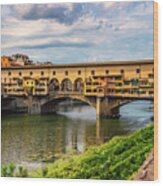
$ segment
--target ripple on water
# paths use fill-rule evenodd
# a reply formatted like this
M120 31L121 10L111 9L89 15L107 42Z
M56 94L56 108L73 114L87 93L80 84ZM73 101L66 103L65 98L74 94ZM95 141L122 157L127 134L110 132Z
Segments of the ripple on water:
M119 119L115 119L96 121L96 113L95 109L89 106L85 105L66 108L61 108L58 113L58 115L11 115L6 117L2 117L2 164L7 164L11 162L28 164L36 167L42 165L39 159L33 160L29 158L36 155L40 156L40 159L45 161L49 153L52 156L57 156L57 154L67 154L72 152L76 152L80 153L84 151L87 147L94 145L103 143L111 138L116 135L124 135L134 131L145 126L149 123L150 119L153 115L153 112L147 109L152 106L150 101L137 101L124 106L120 110L121 117Z

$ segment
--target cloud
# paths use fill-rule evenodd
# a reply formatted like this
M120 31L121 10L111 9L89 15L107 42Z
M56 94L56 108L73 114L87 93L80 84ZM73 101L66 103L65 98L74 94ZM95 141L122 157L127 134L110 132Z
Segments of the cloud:
M96 44L94 42L90 42L83 39L77 38L60 38L56 39L52 38L46 38L44 39L39 39L24 41L25 40L14 42L6 42L2 47L2 49L13 48L30 49L42 49L56 47L74 47L79 48L86 47L84 48L90 47Z
M57 63L63 63L72 62L76 63L96 60L96 61L119 60L153 58L153 2L100 2L98 3L68 3L46 4L29 4L7 5L2 5L2 27L1 31L2 35L2 55L9 55L20 52L28 55L32 58L41 61L45 60L54 61Z
M32 45L28 46L26 45L18 46L22 49L40 49L53 48L58 47L56 48L61 47L65 47L63 48L67 47L80 48L85 48L90 47L94 44L92 43L85 42L83 43L72 43L68 42L70 43L60 42L54 42L50 43L41 45L36 44L38 45Z
M13 21L11 25L10 23L12 22L6 23L9 25L7 26L2 28L2 36L4 35L8 36L19 37L29 37L33 35L43 35L48 33L49 34L53 34L55 35L65 33L69 31L70 29L70 27L65 26L67 25L60 24L54 21L46 20L32 20L28 21L24 20L23 21L15 20L17 21Z
M84 4L74 3L75 4L69 3L59 3L57 4L29 4L25 5L25 6L21 4L17 5L10 5L10 7L13 13L12 15L18 18L18 19L27 20L36 20L45 19L56 20L57 22L69 25L73 24L75 21L79 19L82 15L86 14L86 12L84 9Z

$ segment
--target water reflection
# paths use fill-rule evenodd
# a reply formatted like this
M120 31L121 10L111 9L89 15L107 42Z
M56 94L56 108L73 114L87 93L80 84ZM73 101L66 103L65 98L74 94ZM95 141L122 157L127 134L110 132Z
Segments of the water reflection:
M153 116L153 112L147 109L151 106L151 102L138 101L125 106L121 109L121 118L116 120L102 120L100 121L95 119L95 109L90 107L86 105L71 107L63 108L61 107L59 111L59 115L48 115L44 116L36 115L11 115L7 117L2 117L2 164L6 164L12 162L20 163L24 161L35 161L42 160L46 159L46 157L55 155L59 153L67 153L73 151L82 152L89 146L100 144L110 140L113 136L118 135L125 135L129 133L145 126L150 120L151 116Z

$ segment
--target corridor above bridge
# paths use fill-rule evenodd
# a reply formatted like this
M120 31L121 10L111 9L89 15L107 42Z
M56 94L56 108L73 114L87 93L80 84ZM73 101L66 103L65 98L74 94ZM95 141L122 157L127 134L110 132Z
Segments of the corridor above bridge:
M138 61L114 62L89 63L75 64L69 64L37 65L18 67L6 67L2 68L2 76L1 80L2 88L2 95L19 96L26 96L30 95L35 96L43 96L54 95L60 93L69 94L80 93L86 96L91 96L132 97L153 98L154 92L153 88L154 86L154 65L153 60L142 60Z

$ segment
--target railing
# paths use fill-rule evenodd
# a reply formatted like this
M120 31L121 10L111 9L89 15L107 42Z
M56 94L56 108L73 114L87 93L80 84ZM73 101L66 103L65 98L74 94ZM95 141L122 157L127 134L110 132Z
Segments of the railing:
M84 95L84 92L70 91L52 91L48 93L50 94L49 95L50 97L59 96L63 95L64 96L79 95Z
M142 88L153 88L153 85L151 84L140 84L139 87Z
M153 98L154 94L149 92L151 91L149 90L144 93L132 92L133 93L123 92L108 92L107 90L101 91L103 92L95 91L91 90L90 92L86 92L86 88L85 91L72 90L58 91L53 90L53 91L48 92L47 88L46 90L41 89L44 91L38 91L36 90L32 92L33 97L34 96L38 96L45 95L43 96L49 95L49 97L62 96L69 96L67 97L74 96L102 96L100 97L106 96L123 97L131 97L144 98L148 97L149 98ZM19 87L15 85L15 86L14 89L13 89L11 87L7 89L7 93L5 93L3 94L17 96L17 95L21 96L22 95L28 95L25 90L22 89L23 90L16 91L19 89L21 89L21 87ZM117 87L114 89L120 89L117 85ZM135 88L138 86L132 86L132 88L131 89L135 87ZM137 91L140 90L142 89L137 89ZM17 90L14 90L16 87L17 89ZM124 90L124 87L120 87L123 88Z
M122 83L124 81L121 79L110 79L109 78L108 83Z

